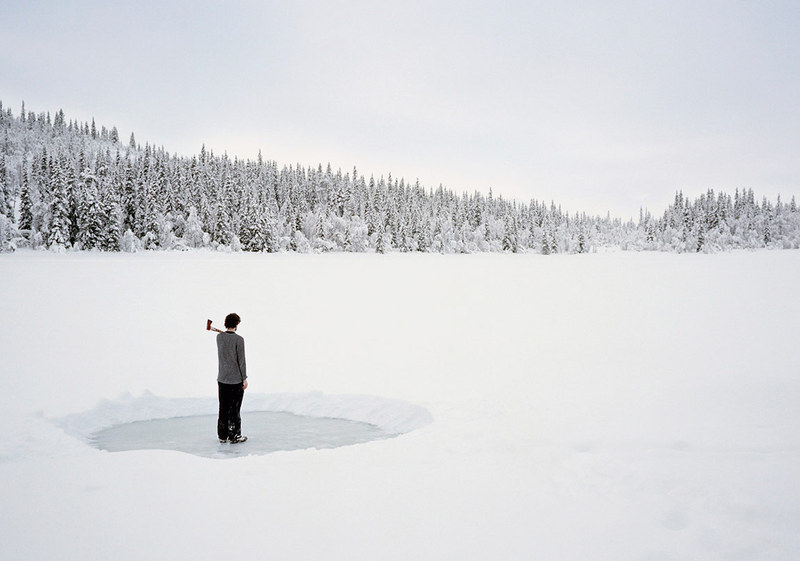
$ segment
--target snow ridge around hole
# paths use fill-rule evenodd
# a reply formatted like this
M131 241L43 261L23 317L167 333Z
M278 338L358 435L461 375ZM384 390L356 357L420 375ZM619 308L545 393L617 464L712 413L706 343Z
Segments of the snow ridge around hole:
M425 408L405 402L372 396L358 395L327 395L320 392L302 393L248 394L242 407L243 419L246 424L246 414L256 412L279 412L314 418L340 419L373 425L386 434L396 436L424 427L434 420ZM138 397L125 394L113 400L102 400L94 409L81 413L72 414L52 421L68 434L89 443L96 433L115 426L140 421L209 415L216 415L218 403L216 397L188 398L165 398L146 392Z

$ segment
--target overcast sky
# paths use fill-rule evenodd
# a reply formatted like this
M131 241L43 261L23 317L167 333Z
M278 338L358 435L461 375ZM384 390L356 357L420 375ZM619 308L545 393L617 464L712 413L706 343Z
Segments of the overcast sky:
M130 135L182 155L195 155L203 144L217 152L252 159L259 153L282 164L327 165L367 175L389 175L461 191L487 190L526 202L532 198L555 202L567 210L635 217L641 205L659 214L679 189L692 196L713 189L753 188L758 196L800 196L800 11L799 1L525 1L521 2L425 1L79 2L5 1L0 9L0 100L17 114L22 100L35 113L63 109L68 117L117 127L125 141Z

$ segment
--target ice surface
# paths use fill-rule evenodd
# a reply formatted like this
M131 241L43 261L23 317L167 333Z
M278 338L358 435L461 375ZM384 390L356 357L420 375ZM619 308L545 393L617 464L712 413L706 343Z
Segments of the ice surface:
M215 436L217 418L213 415L201 415L133 422L114 426L100 431L92 435L91 442L96 448L113 452L146 449L173 450L211 458L229 458L309 448L322 449L351 445L395 436L371 424L343 419L307 417L284 412L259 411L243 414L242 429L248 440L236 445L220 444Z

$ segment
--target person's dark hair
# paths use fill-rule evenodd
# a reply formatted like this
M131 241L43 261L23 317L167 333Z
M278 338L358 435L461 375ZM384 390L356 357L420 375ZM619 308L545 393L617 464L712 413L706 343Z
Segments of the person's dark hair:
M224 323L225 327L229 329L232 328L236 328L241 321L241 319L239 315L235 313L231 313L226 316Z

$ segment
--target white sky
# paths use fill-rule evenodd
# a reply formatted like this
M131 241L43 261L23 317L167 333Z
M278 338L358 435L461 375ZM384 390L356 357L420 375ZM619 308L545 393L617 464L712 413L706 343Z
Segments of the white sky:
M753 188L758 196L800 196L800 1L638 1L556 2L394 1L106 2L6 0L0 10L0 100L17 115L22 101L35 113L63 109L68 117L117 127L125 141L133 130L139 143L150 142L182 155L196 154L203 144L217 152L253 159L259 151L282 164L330 164L349 172L355 164L361 174L388 175L461 191L488 190L527 202L531 198L555 202L567 210L630 217L643 205L660 214L679 188L692 197L712 189Z

